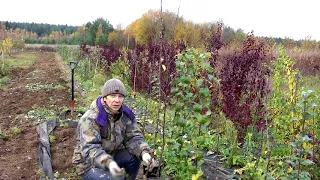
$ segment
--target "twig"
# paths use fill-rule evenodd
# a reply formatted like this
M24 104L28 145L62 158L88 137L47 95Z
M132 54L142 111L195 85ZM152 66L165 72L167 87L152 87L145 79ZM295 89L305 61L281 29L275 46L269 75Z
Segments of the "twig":
M165 122L166 118L165 120L166 115L165 117L166 113L166 104L165 102L164 112L164 116L162 128L162 141L163 139L162 144L161 151L160 155L159 166L157 170L157 178L161 177L160 176L160 173L162 162L163 155L165 146L165 126L166 120Z
M270 163L271 159L272 146L270 145L268 148L268 160L266 168L266 174L264 178L264 180L267 180L269 168Z

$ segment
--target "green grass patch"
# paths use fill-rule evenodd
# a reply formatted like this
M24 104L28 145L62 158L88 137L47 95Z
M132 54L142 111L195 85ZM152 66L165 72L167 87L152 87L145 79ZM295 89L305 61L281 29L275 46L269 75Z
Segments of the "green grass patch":
M76 81L80 83L80 84L87 92L87 96L85 102L85 107L89 106L96 97L97 99L97 96L101 95L101 89L103 86L107 78L106 76L100 73L96 73L94 77L90 79L86 80L81 79L80 75L77 75L76 73L75 77Z
M0 78L0 89L8 80L9 82L9 77L7 76L3 76L5 77Z
M34 64L35 60L38 58L39 54L35 52L22 52L22 53L12 56L11 56L6 59L4 59L4 63L6 67L7 66L11 68L27 68Z
M38 58L39 54L38 54L34 52L23 52L21 53L13 56L9 56L8 58L2 60L1 58L0 61L0 88L3 88L4 84L9 81L10 78L9 75L12 69L19 68L27 68L33 65L36 59Z
M309 76L301 78L300 84L297 85L300 86L302 91L305 91L311 89L315 91L316 92L318 92L320 89L320 80L318 76Z

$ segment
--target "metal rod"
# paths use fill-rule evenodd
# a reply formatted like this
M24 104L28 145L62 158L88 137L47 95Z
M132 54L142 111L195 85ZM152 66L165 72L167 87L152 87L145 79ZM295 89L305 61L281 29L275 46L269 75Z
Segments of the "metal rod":
M73 117L74 113L74 69L71 70L72 74L71 80L72 82L72 97L71 112L71 117Z

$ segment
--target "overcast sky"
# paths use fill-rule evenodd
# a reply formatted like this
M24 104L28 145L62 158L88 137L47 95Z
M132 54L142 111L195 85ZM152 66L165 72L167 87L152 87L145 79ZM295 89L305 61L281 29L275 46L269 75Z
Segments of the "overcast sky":
M229 26L235 29L242 28L246 34L252 30L256 36L282 37L281 38L289 37L297 40L304 39L309 36L314 40L320 41L320 0L163 0L163 10L168 10L177 14L180 3L179 15L183 16L185 20L190 20L196 23L223 21L225 25ZM100 17L106 19L115 27L119 24L124 28L135 20L139 18L150 9L156 9L160 10L160 4L161 0L53 0L1 0L0 7L0 21L29 22L55 24L82 25L95 20Z

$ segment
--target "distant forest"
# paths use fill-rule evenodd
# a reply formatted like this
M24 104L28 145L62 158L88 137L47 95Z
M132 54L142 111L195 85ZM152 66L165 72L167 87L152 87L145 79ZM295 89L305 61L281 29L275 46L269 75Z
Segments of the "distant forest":
M52 32L57 31L65 32L67 34L71 34L77 31L78 26L59 25L46 24L42 23L33 23L35 22L29 23L25 23L27 22L22 23L16 22L0 21L3 25L4 24L6 30L10 30L10 29L14 30L19 29L24 30L35 33L40 37L47 35L50 35Z
M25 23L16 22L0 21L0 40L4 39L9 37L13 39L22 38L26 44L67 44L78 45L82 44L95 45L108 45L108 34L115 30L110 23L106 19L99 18L92 22L89 22L83 26L54 25L50 24L38 23L31 23L23 22Z
M0 21L0 41L9 38L21 41L27 44L65 44L78 45L83 44L95 46L107 46L133 48L137 45L146 46L159 41L162 28L163 30L163 39L171 45L183 43L190 47L198 47L202 48L212 43L213 36L217 33L218 27L222 25L221 37L221 41L225 47L234 48L241 46L245 38L250 32L245 32L241 29L234 29L223 24L223 22L212 22L197 24L186 20L182 17L178 16L174 13L166 11L160 15L160 11L150 10L123 29L121 26L114 28L107 19L99 18L92 22L88 22L82 26L55 25L40 23L27 23ZM296 40L289 38L261 37L255 37L269 44L271 48L273 45L282 43L286 48L303 47L306 49L319 48L320 43L308 37L301 40Z

